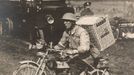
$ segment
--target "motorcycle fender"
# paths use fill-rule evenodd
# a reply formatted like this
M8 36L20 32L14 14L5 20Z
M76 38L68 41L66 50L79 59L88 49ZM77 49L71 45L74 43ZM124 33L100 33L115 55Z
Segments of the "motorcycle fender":
M24 60L26 61L21 61L18 63L23 64L31 64L38 67L39 66L36 62L29 60Z
M63 68L70 68L68 64L69 63L64 62L56 61L57 65L57 68L60 68L58 69Z

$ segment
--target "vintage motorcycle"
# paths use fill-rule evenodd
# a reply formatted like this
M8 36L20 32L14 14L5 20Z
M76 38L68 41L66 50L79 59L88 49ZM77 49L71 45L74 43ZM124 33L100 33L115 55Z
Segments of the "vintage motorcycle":
M56 75L56 74L58 70L58 75L64 75L62 74L66 75L70 75L69 68L70 68L67 62L68 61L74 57L76 56L74 55L69 55L69 56L62 50L46 49L46 52L38 52L37 55L39 57L37 61L32 61L28 60L22 61L20 63L20 67L19 65L18 69L13 72L13 75ZM51 56L51 54L55 54L53 53L58 54L60 55L57 55L58 59L57 58L56 63Z
M70 70L70 66L68 65L68 61L69 61L74 58L78 56L78 54L70 55L64 52L66 51L62 50L58 50L50 49L46 49L46 52L38 52L37 55L39 57L37 61L31 61L27 60L23 61L20 62L20 67L19 65L18 69L13 72L13 75L71 75ZM99 58L99 61L97 61L98 64L96 65L97 67L94 66L89 64L89 65L87 68L86 66L84 71L79 74L82 75L110 75L109 70L108 72L108 67L106 67L106 65L108 62L107 60L103 58ZM55 60L53 60L53 58L50 59L51 56L49 55L56 53L56 55L58 54L60 55L54 57L59 57ZM89 68L90 66L90 70Z

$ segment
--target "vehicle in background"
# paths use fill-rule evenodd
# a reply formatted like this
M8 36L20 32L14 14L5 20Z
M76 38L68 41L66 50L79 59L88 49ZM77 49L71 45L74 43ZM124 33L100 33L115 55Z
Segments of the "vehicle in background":
M74 13L74 11L73 7L68 7L66 0L8 0L10 1L5 1L3 2L7 5L4 6L11 6L12 9L9 9L12 11L9 11L10 13L7 12L9 15L13 17L14 27L16 28L14 28L16 36L17 36L27 41L34 41L34 42L38 39L45 39L46 43L54 42L53 43L53 45L57 44L61 37L63 32L65 29L63 22L61 19L62 15L67 12L71 12ZM4 8L3 10L8 10Z
M114 17L113 20L109 21L111 22L111 25L115 39L119 40L124 39L133 39L134 37L134 22L131 22L127 20L120 17Z

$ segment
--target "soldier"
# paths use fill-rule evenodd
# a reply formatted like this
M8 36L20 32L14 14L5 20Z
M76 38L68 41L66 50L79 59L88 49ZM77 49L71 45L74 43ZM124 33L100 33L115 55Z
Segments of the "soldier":
M13 30L13 22L11 18L9 17L6 18L8 25L8 33L10 33L11 34Z
M90 48L90 41L88 32L83 28L75 24L75 23L77 19L75 15L71 13L65 13L62 18L64 22L66 29L64 32L62 37L58 44L59 45L57 45L53 48L58 49L65 49L65 53L66 52L69 54L78 54L80 55L80 59L79 58L73 59L75 60L68 62L70 63L71 71L72 75L79 75L81 71L86 67L83 67L88 65L86 64L85 63L85 62L81 60L82 59L83 59L87 56L84 56L86 52L87 55L91 55L89 54L88 53L88 52ZM79 69L80 68L82 69Z
M4 34L3 33L2 22L0 19L0 35Z
M90 9L91 3L92 2L85 2L83 5L84 9L81 10L80 14L81 16L90 15L94 15L93 11Z
M64 32L62 37L59 43L57 43L59 44L55 46L56 49L62 47L74 49L74 50L70 50L69 52L71 53L71 51L73 52L74 51L74 54L76 51L76 53L80 52L84 53L82 52L89 50L89 43L90 45L89 35L87 31L83 28L75 24L76 20L77 20L76 16L73 16L75 15L71 13L68 13L64 14L62 18L64 22L66 29Z

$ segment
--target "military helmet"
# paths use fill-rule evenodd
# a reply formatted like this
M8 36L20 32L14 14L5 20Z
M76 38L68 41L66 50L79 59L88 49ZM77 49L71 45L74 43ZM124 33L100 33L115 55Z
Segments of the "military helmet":
M62 18L64 20L76 21L77 19L77 17L72 13L65 13Z
M83 5L84 7L92 5L91 4L91 2L85 2Z

